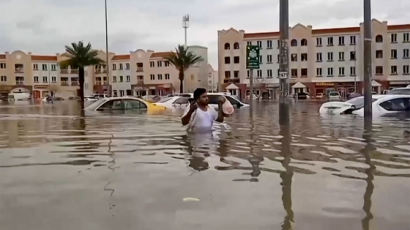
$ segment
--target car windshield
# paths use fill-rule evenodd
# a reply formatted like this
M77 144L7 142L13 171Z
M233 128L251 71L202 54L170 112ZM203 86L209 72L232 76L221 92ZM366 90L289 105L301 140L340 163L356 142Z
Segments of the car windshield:
M353 105L354 105L356 109L363 108L364 106L364 97L360 96L362 97L357 97L349 100L345 102ZM372 102L376 101L377 99L373 97L372 100Z
M157 102L160 103L164 103L171 100L172 99L174 98L171 97L166 97L168 98L163 98L159 101Z
M404 88L400 89L393 89L387 94L392 95L410 95L410 88Z
M333 96L339 96L339 93L335 92L332 92L328 95Z

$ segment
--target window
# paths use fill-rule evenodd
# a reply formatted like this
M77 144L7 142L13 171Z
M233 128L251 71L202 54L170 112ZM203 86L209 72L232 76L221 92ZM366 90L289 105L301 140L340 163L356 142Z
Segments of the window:
M308 69L304 68L302 69L301 70L301 76L302 78L306 78L308 74Z
M170 63L169 61L165 61L164 63L165 67L169 67Z
M322 62L322 53L317 53L317 62Z
M257 70L257 78L262 78L262 70Z
M162 67L162 61L157 61L157 67Z
M333 37L328 37L328 46L333 46Z
M409 59L410 55L409 57L409 49L404 49L403 52L403 58L405 59Z
M155 67L155 62L153 61L150 62L150 67Z
M306 39L302 39L301 42L301 46L307 46L308 44L308 43Z
M350 54L350 60L353 60L351 61L356 60L356 52L355 51L351 51Z
M277 40L277 47L279 50L281 43L281 41L279 40Z
M126 77L126 81L129 82L130 82L130 76L128 74Z
M352 45L356 45L356 36L350 36L350 44Z
M345 44L344 40L344 36L339 36L339 46L344 46Z
M296 47L297 45L297 40L296 39L292 39L291 41L291 45L292 47Z
M328 68L328 77L333 77L333 68Z
M164 80L162 78L162 74L158 74L158 80Z
M383 41L383 36L381 35L377 35L376 38L376 43L382 43Z
M235 42L234 45L234 49L239 49L240 47L238 42Z
M344 52L339 52L339 61L344 61L345 60L344 56Z
M247 70L247 77L249 80L250 76L250 70Z
M291 69L291 77L293 78L297 78L298 76L298 70L296 69Z
M268 64L272 63L272 55L267 55L267 63L270 63Z
M57 81L57 77L53 76L52 79L52 83L56 83Z
M234 62L235 64L239 64L240 62L240 57L239 56L235 56L234 58Z
M316 38L317 46L320 47L322 46L322 38Z
M33 70L38 70L38 64L33 64Z
M51 70L54 71L56 71L56 64L52 64L51 66Z
M150 75L150 80L155 80L155 75L153 74Z
M403 75L409 75L410 73L409 69L409 65L404 65L403 68Z
M277 56L277 63L281 62L280 61L280 57L281 57L279 53Z
M38 76L34 76L34 83L38 83L39 81L39 77Z
M318 68L317 67L316 72L317 77L321 77L322 75L322 68Z
M350 76L356 76L356 67L350 67Z
M301 59L302 63L303 61L307 61L308 59L308 54L307 53L303 53L302 55L301 53Z
M123 82L123 76L120 76L119 81L119 82Z
M239 78L239 71L234 71L234 78Z
M106 110L111 109L107 106L110 104L112 105L113 101L109 102L108 102L99 108L98 110ZM117 91L118 90L113 90L113 97L117 97L118 96Z
M123 97L125 94L124 90L120 90L120 97ZM124 108L124 105L121 105L121 108Z
M126 68L124 69L129 70L130 68L130 64L128 63L126 63Z
M262 41L257 41L257 46L260 48L262 48Z
M230 50L230 44L229 43L225 43L224 48L226 50Z
M116 83L117 81L117 77L115 76L113 76L113 83Z
M165 80L170 80L170 75L169 74L165 74Z
M376 75L383 75L383 67L381 66L376 66Z
M376 58L378 59L383 58L383 51L381 50L376 50Z
M47 64L42 64L42 69L43 71L47 71Z
M333 52L328 52L328 62L332 62L333 60Z
M6 63L0 63L0 69L6 69Z
M272 49L273 45L271 44L273 44L272 40L268 40L267 43L267 49Z
M7 80L7 76L1 76L0 78L1 82L6 82Z
M116 64L113 64L112 67L113 70L116 70Z
M260 54L259 61L261 65L263 62L262 54L261 56Z
M247 46L251 46L252 44L251 40L250 42L249 40L247 43Z
M267 78L273 78L273 73L272 69L268 69L267 72Z
M391 59L397 59L397 50L396 49L392 49L391 52Z
M48 78L45 76L43 76L43 83L47 83L48 82Z
M119 65L119 70L123 70L123 64L121 62Z
M24 77L18 76L14 79L16 79L16 84L19 85L24 85Z
M381 107L388 111L409 111L410 109L410 99L408 98L398 98L390 100L384 102L380 104Z
M297 62L297 54L291 54L291 61L293 62Z
M391 75L397 75L398 74L397 70L397 66L391 66Z
M408 43L410 41L409 36L410 38L409 33L404 33L403 36L403 41L404 43Z
M397 43L397 34L393 33L395 34L391 34L391 43Z
M228 79L231 77L231 72L229 71L225 71L225 78Z
M343 67L339 67L339 77L341 77L345 76L345 68Z
M230 64L230 57L225 57L225 64Z

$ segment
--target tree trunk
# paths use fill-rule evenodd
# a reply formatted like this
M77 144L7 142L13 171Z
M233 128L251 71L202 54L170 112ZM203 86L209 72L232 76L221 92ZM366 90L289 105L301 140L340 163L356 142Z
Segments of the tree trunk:
M184 75L184 71L183 69L179 71L180 88L180 93L182 94L184 91L183 87Z
M84 107L84 78L85 76L84 71L84 67L79 67L79 87L80 87L78 95L80 98L81 108L83 111Z

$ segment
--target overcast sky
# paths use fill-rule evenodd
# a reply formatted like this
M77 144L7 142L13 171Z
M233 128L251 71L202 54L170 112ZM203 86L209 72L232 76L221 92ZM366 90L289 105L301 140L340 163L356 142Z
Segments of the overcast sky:
M191 23L188 34L188 44L193 45L201 45L209 48L209 62L217 69L217 31L230 28L243 29L247 32L277 31L279 24L279 0L108 0L109 28L109 43L110 51L117 53L128 53L137 49L151 49L157 51L169 51L184 41L184 33L182 27L182 16L188 12L191 16ZM42 54L62 53L65 45L75 41L91 42L95 49L105 49L104 0L0 0L0 52L19 50ZM362 0L290 0L290 26L300 23L318 28L352 26L358 26L362 19ZM373 10L372 17L382 21L387 20L391 24L410 24L410 0L372 0Z

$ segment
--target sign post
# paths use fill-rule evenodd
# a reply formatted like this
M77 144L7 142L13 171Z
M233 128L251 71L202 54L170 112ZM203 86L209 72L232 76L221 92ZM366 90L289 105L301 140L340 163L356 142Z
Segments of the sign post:
M247 46L246 59L247 69L249 69L250 73L250 82L249 86L250 90L250 98L251 106L253 103L253 70L255 69L259 69L260 67L260 48L259 46L249 45Z

